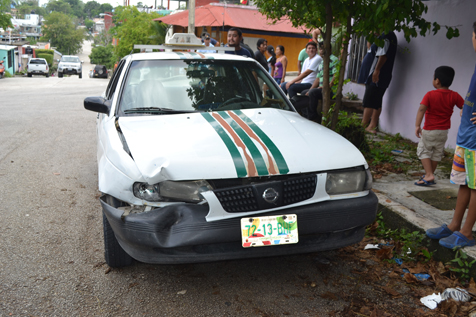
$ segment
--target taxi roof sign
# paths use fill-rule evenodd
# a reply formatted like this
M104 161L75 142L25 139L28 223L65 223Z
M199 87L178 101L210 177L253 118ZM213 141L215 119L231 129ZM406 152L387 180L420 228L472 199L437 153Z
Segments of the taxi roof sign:
M172 37L164 44L167 45L175 45L173 46L184 45L189 46L198 45L203 46L202 42L201 41L195 34L191 33L174 33Z

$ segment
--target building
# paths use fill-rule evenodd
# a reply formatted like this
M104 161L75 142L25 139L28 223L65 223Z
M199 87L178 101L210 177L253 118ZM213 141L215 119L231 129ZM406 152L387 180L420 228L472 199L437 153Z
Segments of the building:
M211 37L225 45L227 41L227 32L232 27L237 27L241 29L243 33L244 43L250 46L253 50L257 49L256 45L258 38L264 38L268 41L268 45L278 46L282 44L285 48L285 54L288 59L288 64L287 71L297 71L297 60L299 53L305 46L310 39L310 35L306 34L306 28L294 28L289 20L284 19L275 24L270 20L259 12L255 6L233 5L221 3L211 3L207 5L195 8L195 34L198 36L205 32L209 33ZM173 33L188 33L188 9L178 13L156 19L154 19L173 26Z

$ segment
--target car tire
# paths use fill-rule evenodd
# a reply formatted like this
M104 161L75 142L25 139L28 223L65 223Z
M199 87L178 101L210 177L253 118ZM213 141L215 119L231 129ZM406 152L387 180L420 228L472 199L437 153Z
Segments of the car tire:
M27 74L28 77L32 77L32 74L30 73Z
M110 224L103 211L103 223L104 237L105 257L106 263L111 267L121 267L130 266L133 262L133 258L125 252L118 242L116 237ZM106 200L108 204L112 202L114 207L114 202L118 202L112 197L107 195Z
M47 79L49 76L48 72L45 76L46 76Z
M58 73L58 77L61 78L63 77L63 73L59 72Z
M79 73L79 78L82 78L82 73Z

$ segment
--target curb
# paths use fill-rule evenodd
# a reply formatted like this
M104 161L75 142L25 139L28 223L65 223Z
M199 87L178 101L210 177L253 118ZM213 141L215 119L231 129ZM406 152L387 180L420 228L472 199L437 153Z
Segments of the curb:
M442 224L436 224L432 221L425 218L397 202L393 201L383 194L381 193L376 193L379 201L378 212L382 213L383 220L388 227L393 230L398 229L405 229L410 232L418 231L424 235L427 229L441 225ZM444 264L455 258L456 251L440 246L437 240L426 238L425 241L429 242L428 250L433 253L433 260L440 261ZM476 246L463 248L463 252L468 256L468 262L470 262L476 258ZM470 269L470 276L476 276L476 262Z

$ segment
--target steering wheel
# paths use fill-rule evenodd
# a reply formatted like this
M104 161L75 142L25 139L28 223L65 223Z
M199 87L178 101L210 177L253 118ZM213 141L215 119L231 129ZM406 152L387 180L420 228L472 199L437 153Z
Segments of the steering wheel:
M226 101L220 105L217 109L220 109L230 104L241 102L253 102L247 98L241 96L237 96L237 97L232 98Z

